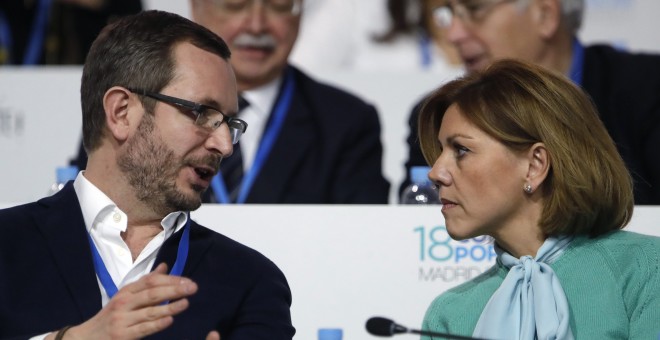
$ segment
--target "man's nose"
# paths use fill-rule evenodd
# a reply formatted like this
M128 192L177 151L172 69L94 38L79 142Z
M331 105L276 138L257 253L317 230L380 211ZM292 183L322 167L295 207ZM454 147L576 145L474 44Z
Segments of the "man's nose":
M247 13L246 13L249 31L253 33L260 33L264 31L266 24L266 19L267 12L266 6L267 6L263 0L254 0L251 4L247 10Z
M454 15L449 26L445 28L446 32L447 39L453 44L458 47L458 45L469 37L471 33L466 22L463 19L456 15Z
M224 158L229 157L233 152L233 147L231 135L227 124L223 124L207 136L207 138L204 145L206 149L214 153L218 153Z

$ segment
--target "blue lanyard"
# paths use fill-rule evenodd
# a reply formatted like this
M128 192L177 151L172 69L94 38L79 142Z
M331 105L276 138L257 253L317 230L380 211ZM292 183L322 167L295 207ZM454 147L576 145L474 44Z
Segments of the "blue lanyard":
M95 271L109 298L112 298L117 293L118 289L107 269L89 233L87 234L92 254ZM190 216L188 213L188 218L186 223L183 228L183 232L179 243L176 260L170 272L170 275L181 276L186 263L189 247L189 242Z
M40 58L44 43L44 37L46 33L47 24L52 0L39 0L33 22L31 35L26 47L23 62L24 65L34 65L38 63ZM5 47L6 52L11 54L12 43L11 30L4 16L0 18L0 41Z
M11 64L11 55L10 55L12 44L11 30L9 24L3 11L0 9L0 50L4 55L4 60L0 60L0 64L4 63L5 64Z
M573 54L572 61L570 69L569 74L570 79L577 85L581 85L582 81L583 74L584 56L584 46L579 42L577 38L574 38L573 45Z
M268 125L261 140L252 166L245 174L241 182L239 194L236 203L245 203L252 186L272 149L278 137L290 107L295 87L295 83L292 69L288 69L285 76L282 93L277 102L271 114L272 120ZM230 203L229 195L221 173L218 173L210 182L217 200L220 203L226 204Z
M423 32L421 32L419 40L419 44L421 56L421 63L422 69L429 69L432 63L432 49L430 36Z
M46 31L46 26L48 19L51 2L50 0L40 0L36 16L33 23L32 36L26 49L23 63L26 65L33 65L38 63L44 43L44 38Z

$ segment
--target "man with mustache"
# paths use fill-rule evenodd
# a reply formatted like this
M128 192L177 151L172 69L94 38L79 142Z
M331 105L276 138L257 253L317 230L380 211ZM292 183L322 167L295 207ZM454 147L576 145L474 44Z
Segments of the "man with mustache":
M314 80L287 62L298 33L303 0L190 0L192 18L226 40L232 52L231 63L236 73L239 94L249 103L238 115L250 124L250 131L238 145L240 149L229 160L224 176L214 178L208 197L209 202L268 203L337 203L341 204L360 203L388 203L389 182L382 175L382 150L379 119L375 108L352 95Z
M209 339L291 339L295 333L290 316L291 293L283 273L269 260L259 253L192 221L189 212L201 206L202 195L219 169L221 160L230 154L248 125L236 117L238 102L235 75L229 62L230 52L223 40L207 29L175 14L150 11L121 19L103 30L91 48L83 70L81 89L84 145L89 154L87 168L55 195L35 202L0 211L0 338L69 339L137 339L145 337L167 339Z
M515 58L533 62L563 74L582 87L594 100L601 118L617 147L634 179L635 204L660 204L660 158L657 150L660 144L660 56L647 54L631 54L603 45L583 46L577 38L577 32L581 24L585 0L452 0L437 7L436 16L445 28L448 39L456 46L468 72L477 72L486 68L495 60L506 58ZM409 153L406 169L418 165L426 165L417 140L417 113L413 113L410 120Z

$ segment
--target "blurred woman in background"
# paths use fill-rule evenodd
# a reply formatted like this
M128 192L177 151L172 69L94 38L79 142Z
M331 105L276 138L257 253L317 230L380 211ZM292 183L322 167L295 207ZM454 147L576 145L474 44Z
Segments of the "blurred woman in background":
M412 69L435 71L462 67L462 62L455 48L446 38L446 34L441 25L441 16L448 0L387 0L387 10L390 26L383 34L375 34L372 38L375 44L371 46L374 58L363 57L358 59L359 68L365 68L374 65L389 64L391 69L406 67ZM385 54L387 60L380 60L376 54ZM362 54L367 55L365 50Z

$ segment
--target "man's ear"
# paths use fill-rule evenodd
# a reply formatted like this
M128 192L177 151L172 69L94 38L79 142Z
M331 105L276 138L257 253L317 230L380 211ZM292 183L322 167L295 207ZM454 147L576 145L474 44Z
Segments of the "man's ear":
M539 142L534 144L529 150L527 156L529 162L529 166L526 179L527 184L531 185L532 191L534 191L541 187L549 173L551 165L551 159L544 144Z
M534 19L537 29L538 34L544 39L550 39L555 36L560 28L561 16L561 7L560 0L532 0L532 4L534 13Z
M107 90L103 98L103 105L105 112L106 124L110 133L114 139L120 142L125 141L128 137L130 133L131 120L129 118L129 112L130 96L131 92L124 88L119 86L115 86Z

